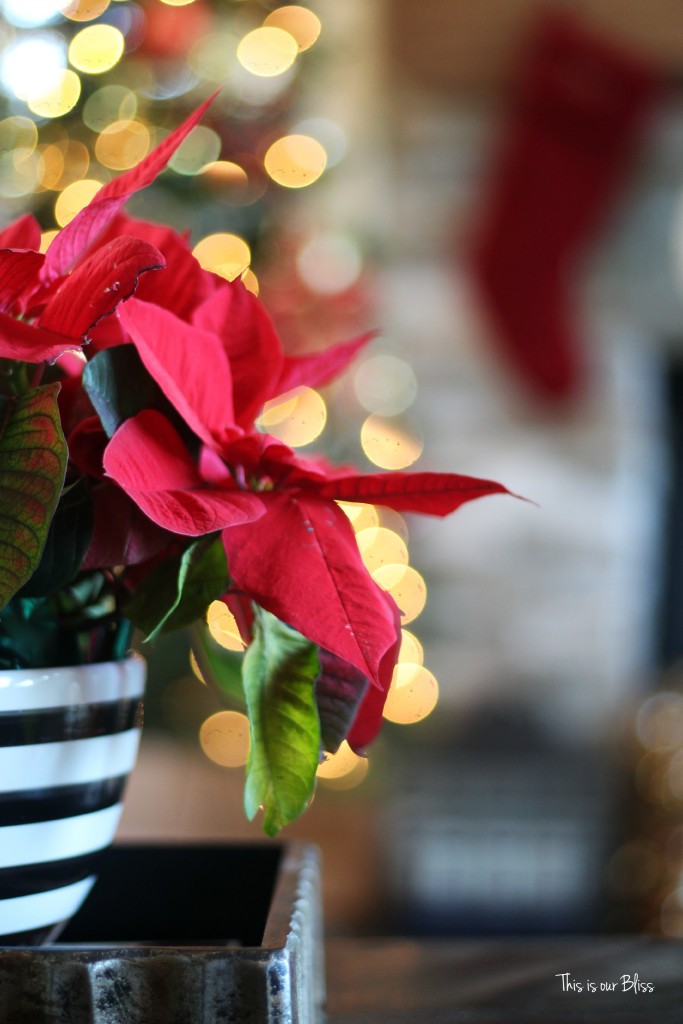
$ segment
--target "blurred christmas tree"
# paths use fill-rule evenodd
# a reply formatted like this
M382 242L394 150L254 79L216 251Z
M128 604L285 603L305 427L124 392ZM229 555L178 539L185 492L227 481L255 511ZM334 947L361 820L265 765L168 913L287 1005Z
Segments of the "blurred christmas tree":
M3 0L1 31L0 199L4 221L31 207L47 232L64 225L98 188L113 175L137 163L181 117L212 89L221 90L207 118L191 135L157 185L138 199L138 210L199 237L220 228L228 237L204 246L199 258L228 277L250 265L250 249L258 247L274 222L270 211L283 187L302 187L318 178L327 164L323 139L290 132L304 61L299 56L315 44L321 29L319 18L307 7L254 0L144 0L30 0Z

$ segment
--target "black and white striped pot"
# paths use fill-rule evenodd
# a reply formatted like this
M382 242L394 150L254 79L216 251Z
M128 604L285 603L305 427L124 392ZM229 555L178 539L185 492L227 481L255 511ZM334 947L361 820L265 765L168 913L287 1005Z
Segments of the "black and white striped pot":
M119 820L125 783L136 759L141 729L145 666L143 659L134 656L122 661L49 669L0 671L0 945L35 944L52 941L85 899L94 882L99 854L112 842Z

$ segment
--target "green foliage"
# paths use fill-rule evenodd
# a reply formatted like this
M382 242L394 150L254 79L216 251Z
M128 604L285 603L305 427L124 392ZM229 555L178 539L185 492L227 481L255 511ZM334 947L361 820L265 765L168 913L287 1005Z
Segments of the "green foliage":
M126 344L102 350L92 358L84 368L82 377L83 385L98 415L108 437L112 437L122 422L147 408L156 408L165 401L160 388L147 372L134 345Z
M0 668L42 667L65 666L95 661L119 660L127 654L131 639L131 624L117 613L114 583L101 571L80 574L77 581L46 597L29 597L15 596L0 613Z
M62 489L67 464L67 447L61 426L57 399L59 384L51 384L15 397L1 396L0 406L0 609L4 608L12 597L33 574L39 566L51 523Z
M190 625L205 614L207 606L226 591L228 584L228 575L226 557L220 538L213 535L194 542L179 555L165 560L148 575L137 588L135 594L124 606L125 613L146 635L147 640L153 639L160 633Z
M243 654L229 651L219 645L211 636L208 629L205 625L197 623L192 627L192 648L200 670L207 684L213 687L227 706L244 706L245 700L242 678Z
M254 639L244 657L243 678L251 731L251 750L248 763L244 802L247 816L252 820L262 806L264 810L263 829L269 835L275 835L280 828L297 818L306 808L313 794L320 749L320 729L315 700L314 684L320 670L316 646L266 611L257 609L254 625Z
M19 597L47 596L70 584L79 572L91 540L93 523L92 505L84 481L80 480L64 490L51 523L40 563L34 574L20 590Z

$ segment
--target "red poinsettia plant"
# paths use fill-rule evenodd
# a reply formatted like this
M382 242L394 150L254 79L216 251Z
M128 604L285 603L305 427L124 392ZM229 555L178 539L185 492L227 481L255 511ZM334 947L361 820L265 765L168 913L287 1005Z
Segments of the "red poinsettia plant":
M40 227L30 214L0 231L0 666L12 667L124 657L133 623L149 637L202 620L211 601L226 601L250 643L242 661L241 692L250 721L252 741L244 802L250 818L264 806L264 829L271 834L303 811L311 798L319 758L345 740L362 751L378 731L400 641L400 610L366 571L341 499L442 516L478 496L507 492L501 484L449 473L361 473L302 456L255 425L264 403L299 385L321 386L341 372L366 341L366 337L303 356L287 355L261 302L238 281L229 282L201 268L184 237L166 227L130 219L121 212L127 196L151 183L205 110L205 103L136 167L113 180L39 253Z

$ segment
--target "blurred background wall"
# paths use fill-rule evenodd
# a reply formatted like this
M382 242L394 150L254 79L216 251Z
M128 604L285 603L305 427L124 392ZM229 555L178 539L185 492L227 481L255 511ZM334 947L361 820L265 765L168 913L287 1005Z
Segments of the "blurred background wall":
M326 912L329 931L534 932L630 929L681 934L683 702L678 668L682 644L681 420L683 111L679 82L683 60L683 12L672 0L513 0L317 0L294 5L270 0L94 0L71 3L2 1L0 203L5 221L32 207L49 237L108 177L133 164L203 96L220 86L220 97L156 186L130 204L130 212L191 230L203 264L260 289L290 349L314 349L377 325L379 336L344 381L320 395L300 394L268 411L267 428L293 444L373 468L437 468L501 480L529 503L498 497L467 506L446 522L412 522L378 511L350 510L370 567L413 608L390 718L367 763L352 759L321 786L308 815L289 832L321 843L325 862ZM243 817L234 721L189 669L189 638L179 635L146 650L152 678L141 764L130 788L122 836L228 838L259 834ZM294 43L273 51L262 29L284 31Z

